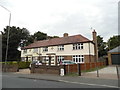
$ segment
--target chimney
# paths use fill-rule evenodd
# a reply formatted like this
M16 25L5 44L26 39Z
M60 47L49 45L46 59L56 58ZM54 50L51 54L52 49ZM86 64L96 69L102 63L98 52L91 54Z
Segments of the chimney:
M98 59L98 52L97 39L97 34L95 30L92 32L93 36L93 41L95 45L94 46L95 58L96 62Z
M68 37L68 33L64 33L63 36L64 37Z

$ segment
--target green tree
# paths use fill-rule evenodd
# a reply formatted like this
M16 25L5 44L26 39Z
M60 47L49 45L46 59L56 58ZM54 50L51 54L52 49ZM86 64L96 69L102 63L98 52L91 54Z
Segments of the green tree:
M11 28L10 26L9 36L8 51L8 61L13 61L20 60L20 51L18 51L18 47L24 47L26 45L28 37L29 37L29 32L26 28L22 28L22 29L18 27L12 26ZM6 51L7 39L7 35L9 26L5 26L7 27L3 29L5 30L2 32L2 59L4 62L5 58Z
M33 34L35 35L32 36L34 40L38 40L36 41L41 40L46 40L47 38L47 34L39 31Z
M59 38L59 36L47 36L48 39Z
M103 36L102 38L99 34L97 37L98 49L98 55L99 57L103 56L107 54L106 46L106 42L103 42Z
M120 35L115 35L117 36L109 37L111 38L107 41L108 49L109 50L110 50L120 45Z

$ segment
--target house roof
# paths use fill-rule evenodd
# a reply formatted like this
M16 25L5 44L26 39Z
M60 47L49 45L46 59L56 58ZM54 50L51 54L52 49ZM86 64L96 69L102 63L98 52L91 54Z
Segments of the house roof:
M79 34L80 35L69 36L65 37L55 38L47 40L37 41L29 45L22 48L23 49L34 48L48 46L60 45L65 44L70 44L82 42L82 43L87 42L92 42L92 41L83 36Z
M107 52L111 52L109 53L114 52L120 52L120 46L119 46Z

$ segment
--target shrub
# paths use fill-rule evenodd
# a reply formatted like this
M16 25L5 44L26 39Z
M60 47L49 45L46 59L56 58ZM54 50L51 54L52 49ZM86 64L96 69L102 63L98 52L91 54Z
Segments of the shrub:
M17 64L17 61L7 61L6 64L13 65L13 64ZM5 62L0 62L0 63L5 64Z
M30 63L31 62L26 62L20 61L19 63L18 61L18 65L19 69L24 69L29 67Z

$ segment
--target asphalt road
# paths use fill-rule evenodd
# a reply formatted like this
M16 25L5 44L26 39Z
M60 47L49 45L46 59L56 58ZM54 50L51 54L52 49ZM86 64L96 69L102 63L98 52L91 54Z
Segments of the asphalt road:
M45 80L39 80L27 78L18 77L16 76L12 76L8 74L3 74L2 79L2 88L109 88L111 87L101 86L92 85L88 84L90 85L85 84L87 85L83 84L77 83L72 83L59 81Z

